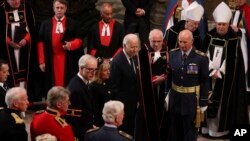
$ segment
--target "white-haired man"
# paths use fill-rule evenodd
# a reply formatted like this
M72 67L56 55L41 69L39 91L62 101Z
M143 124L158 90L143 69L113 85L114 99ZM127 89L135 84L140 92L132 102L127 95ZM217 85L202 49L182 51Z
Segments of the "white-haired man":
M95 57L91 55L87 54L84 54L79 60L78 64L79 68L79 72L72 78L68 86L69 91L70 89L71 95L70 100L71 104L68 111L66 119L68 123L72 126L74 133L75 137L80 140L84 140L84 135L87 130L93 128L94 120L93 113L94 109L93 102L93 96L89 91L88 85L93 79L97 70L97 61Z
M137 35L133 34L128 34L124 37L123 42L123 51L122 51L114 57L111 63L110 75L111 81L113 85L114 97L115 100L118 100L124 103L125 107L125 112L126 114L124 118L124 123L120 128L120 129L125 131L131 135L135 134L134 133L135 125L135 118L139 96L139 92L138 87L139 89L138 74L138 69L137 55L140 48L140 41Z
M104 119L105 123L100 129L98 128L91 129L88 131L87 132L85 137L85 141L104 141L102 140L109 141L127 141L132 139L132 136L129 135L122 131L118 131L117 126L118 128L121 124L122 126L124 115L124 105L122 102L118 101L109 101L105 103L104 106L102 113L103 121Z
M25 128L25 124L23 119L21 115L21 113L26 111L29 103L27 93L25 89L21 87L14 87L10 89L9 89L6 94L5 99L6 105L7 103L7 108L0 110L0 133L1 141L11 141L9 140L27 141L28 139L28 135Z

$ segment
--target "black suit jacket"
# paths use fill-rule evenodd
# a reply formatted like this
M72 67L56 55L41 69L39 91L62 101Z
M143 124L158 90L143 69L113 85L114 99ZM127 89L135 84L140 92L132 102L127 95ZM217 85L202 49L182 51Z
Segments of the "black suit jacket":
M0 107L6 107L5 99L6 91L3 87L0 86Z
M111 65L111 73L110 77L113 85L114 97L114 99L118 100L123 102L125 106L125 117L128 116L134 116L136 111L136 107L138 95L138 80L137 76L132 68L129 63L123 51L122 51L112 60ZM134 59L136 69L137 71L137 64Z
M82 110L81 115L80 117L72 115L67 115L66 117L66 121L72 126L75 137L79 138L81 141L84 137L84 135L87 130L92 128L93 122L93 106L92 95L89 93L88 88L88 87L81 78L77 75L71 79L71 80L68 86L69 91L70 89L71 94L70 98L71 104L68 109Z

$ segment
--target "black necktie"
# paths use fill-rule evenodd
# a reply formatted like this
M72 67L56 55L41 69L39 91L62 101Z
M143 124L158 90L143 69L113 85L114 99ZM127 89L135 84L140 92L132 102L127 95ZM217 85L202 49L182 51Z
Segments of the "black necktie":
M8 86L5 82L3 85L3 88L7 91L8 90Z
M130 64L134 72L135 72L134 64L132 56L130 59Z
M186 61L187 57L186 53L184 53L182 57L183 59L183 63Z

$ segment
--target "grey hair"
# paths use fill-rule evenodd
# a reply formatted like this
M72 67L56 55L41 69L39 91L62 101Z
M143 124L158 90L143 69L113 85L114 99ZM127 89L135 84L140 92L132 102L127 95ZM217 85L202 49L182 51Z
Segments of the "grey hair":
M58 101L63 100L65 99L66 95L70 96L70 91L64 88L64 87L59 86L55 86L53 87L48 91L47 100L48 106L51 108L56 108L56 105Z
M137 39L138 41L139 46L138 44L139 48L140 46L140 40L138 36L139 35L133 34L128 34L124 37L123 42L123 46L126 45L124 46L129 45L130 41L134 40L132 39Z
M163 32L161 30L157 29L154 29L150 31L149 36L149 41L152 37L152 36L157 34L161 36L162 40L163 38Z
M26 88L20 87L12 87L14 88L10 88L7 92L5 98L6 105L9 107L12 107L14 102L18 100L19 100L19 99L21 95L19 94L25 93L27 94L26 90L24 89Z
M103 120L107 123L111 123L115 121L116 116L124 111L124 104L122 102L118 101L109 101L105 103L104 106L103 110L102 111L103 115L102 113Z
M86 54L82 56L81 57L78 62L78 64L79 68L87 66L86 65L87 60L93 59L97 60L96 59L94 56L87 54Z

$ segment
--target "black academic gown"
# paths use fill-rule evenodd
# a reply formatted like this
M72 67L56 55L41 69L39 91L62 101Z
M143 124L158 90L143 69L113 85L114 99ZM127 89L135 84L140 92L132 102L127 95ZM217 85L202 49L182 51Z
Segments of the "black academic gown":
M52 36L52 18L50 18L42 23L39 33L39 41L44 42L45 63L46 64L45 71L45 84L46 90L50 89L54 84L53 59ZM78 72L78 65L77 63L79 59L84 53L83 48L82 49L81 47L77 49L72 51L66 51L65 62L64 84L66 86L69 82L72 77ZM78 28L78 23L75 21L67 17L65 26L66 28L64 34L62 38L62 42L67 41L69 41L75 38L81 38Z
M109 46L105 46L101 44L100 34L99 23L99 22L94 25L91 29L88 35L88 52L92 49L96 49L96 52L95 57L99 57L108 59L113 57L117 50L122 47L122 43L124 35L124 29L122 25L119 22L115 21L114 23L112 35Z

